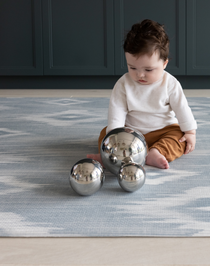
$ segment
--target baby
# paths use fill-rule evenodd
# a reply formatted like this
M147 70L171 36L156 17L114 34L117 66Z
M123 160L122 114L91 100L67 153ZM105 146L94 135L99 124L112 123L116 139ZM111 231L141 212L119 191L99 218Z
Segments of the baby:
M128 73L124 74L116 83L110 98L108 117L108 126L101 131L99 138L99 152L102 140L108 132L116 128L127 126L142 133L148 145L149 151L146 160L147 165L154 166L163 169L168 169L170 162L194 150L196 141L196 134L197 124L189 106L180 84L177 79L164 70L168 64L169 46L169 39L165 31L163 26L156 22L147 19L140 23L134 24L128 33L124 42L124 50L128 68ZM94 159L102 163L100 153L98 154L88 154L87 157Z

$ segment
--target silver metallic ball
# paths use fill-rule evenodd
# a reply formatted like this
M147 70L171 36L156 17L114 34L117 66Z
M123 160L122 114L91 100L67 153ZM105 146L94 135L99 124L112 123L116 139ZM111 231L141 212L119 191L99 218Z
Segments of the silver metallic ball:
M77 162L72 168L70 172L70 184L73 190L80 195L84 196L88 196L93 194L101 188L105 179L105 174L104 176L103 168L99 162L95 160L87 158Z
M137 132L130 128L126 127L117 128L109 132L105 137L102 142L100 149L101 156L103 164L109 171L116 175L118 175L120 169L123 164L131 162L134 162L143 166L145 163L148 148L144 137L141 133Z
M118 181L123 190L127 191L128 192L133 192L139 189L144 185L146 177L146 173L144 169L140 164L132 163L128 163L123 165L122 166L118 175Z

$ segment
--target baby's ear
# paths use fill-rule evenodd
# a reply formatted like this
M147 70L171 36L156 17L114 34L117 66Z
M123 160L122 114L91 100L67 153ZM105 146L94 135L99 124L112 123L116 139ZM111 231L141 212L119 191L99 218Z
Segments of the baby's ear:
M164 63L163 68L164 66L164 70L166 68L169 61L169 59L167 59Z

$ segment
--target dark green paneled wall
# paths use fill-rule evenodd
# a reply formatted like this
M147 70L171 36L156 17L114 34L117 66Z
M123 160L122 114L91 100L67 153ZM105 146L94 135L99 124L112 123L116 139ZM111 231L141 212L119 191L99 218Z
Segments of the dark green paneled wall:
M97 0L0 0L0 88L89 88L111 89L116 80L127 71L122 45L125 33L130 29L133 24L146 18L153 19L164 24L170 38L170 61L166 70L178 77L185 88L210 88L210 37L208 30L210 23L209 13L210 5L210 0Z
M43 68L42 45L42 23L41 4L41 0L0 0L0 75L43 75Z
M42 0L43 6L43 33L44 55L44 75L114 75L114 51L113 0L46 0Z
M116 64L115 68L117 74L123 74L127 70L126 63L124 57L123 49L119 49L119 45L123 41L125 32L130 29L133 24L148 18L159 22L160 23L165 25L165 29L170 39L170 60L167 69L170 73L178 75L184 75L186 66L185 57L186 34L185 19L186 5L185 1L181 0L154 0L140 1L126 0L121 1L114 1L115 5L115 50L116 59L115 60Z
M186 75L210 75L210 49L209 51L210 43L210 36L209 32L210 24L210 17L209 13L210 7L210 1L206 0L187 0L187 14L186 12L187 19L187 44L186 48L187 52L187 68Z

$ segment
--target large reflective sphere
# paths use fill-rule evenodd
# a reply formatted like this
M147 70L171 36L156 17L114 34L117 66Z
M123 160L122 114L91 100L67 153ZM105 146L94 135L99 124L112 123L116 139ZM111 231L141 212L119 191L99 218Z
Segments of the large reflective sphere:
M137 132L132 129L127 127L118 128L111 131L106 135L102 142L100 151L103 164L109 171L118 176L119 171L121 167L124 163L134 162L143 166L145 163L147 152L147 145L144 137L141 133Z
M88 196L93 194L101 188L105 179L105 174L104 176L103 168L99 162L88 158L87 158L77 162L72 168L70 172L70 184L73 190L80 195L84 196Z
M129 192L133 192L139 189L144 185L146 177L146 173L144 169L141 165L134 163L127 163L129 164L124 164L121 168L118 175L118 181L120 185L125 191Z

